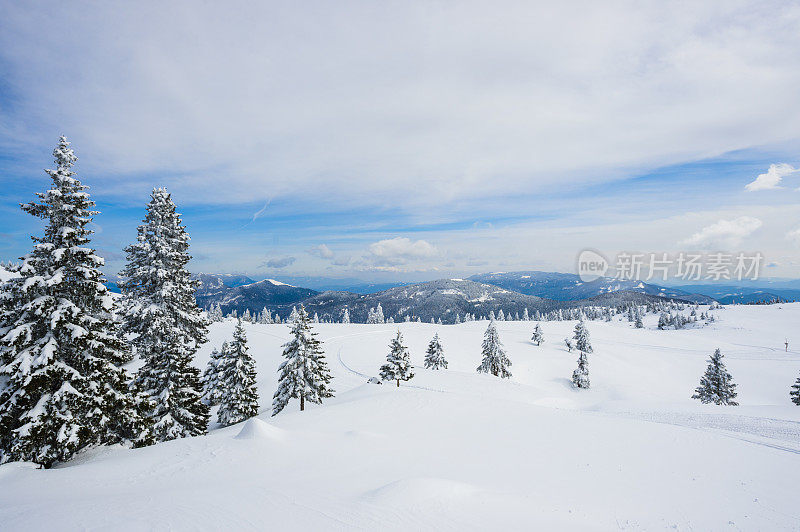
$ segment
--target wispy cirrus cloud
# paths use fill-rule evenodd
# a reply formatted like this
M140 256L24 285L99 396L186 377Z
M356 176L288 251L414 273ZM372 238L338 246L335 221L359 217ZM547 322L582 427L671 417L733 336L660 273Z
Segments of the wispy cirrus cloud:
M251 223L254 222L259 218L263 216L269 206L270 200L267 200L262 208L254 213L252 217Z

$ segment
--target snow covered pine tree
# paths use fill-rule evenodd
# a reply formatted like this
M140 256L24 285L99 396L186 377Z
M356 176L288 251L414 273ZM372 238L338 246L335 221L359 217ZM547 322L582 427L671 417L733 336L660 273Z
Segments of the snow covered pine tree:
M534 330L531 340L536 343L537 346L540 346L545 341L541 327L539 323L537 323Z
M436 332L429 344L424 361L424 368L429 369L437 370L440 369L447 369L447 362L444 356L442 347L437 333Z
M217 370L216 382L220 404L218 412L218 423L225 426L237 423L257 415L258 411L258 395L256 387L256 369L255 362L248 350L246 334L240 319L234 331L233 339L221 353Z
M578 388L590 388L587 354L593 352L590 340L588 329L586 328L583 316L581 316L574 329L575 348L579 351L578 368L573 372L572 379L573 385Z
M800 378L799 376L795 383L792 387L792 391L790 391L790 395L792 402L796 405L800 406Z
M192 365L193 357L200 345L206 342L208 323L195 301L195 290L199 282L192 279L185 267L191 258L188 253L189 237L169 193L164 189L153 189L143 224L138 227L137 241L126 248L128 263L121 274L122 280L119 285L124 295L123 331L133 335L132 343L144 363L135 376L134 387L149 399L147 416L153 424L152 433L157 442L206 433L209 414L208 406L202 401L203 391L199 370Z
M639 329L644 328L643 322L642 320L642 316L637 306L635 313L635 322L634 327Z
M221 360L229 349L227 341L223 343L220 351L213 347L208 363L202 377L204 393L204 401L210 406L214 406L220 404L220 398L218 381L221 365Z
M573 385L578 388L589 388L590 384L588 368L588 362L586 352L580 351L577 369L573 371L572 379Z
M495 326L494 321L491 321L485 332L482 347L482 352L483 358L481 364L476 370L481 373L487 373L504 378L510 378L512 375L507 368L512 365L504 350Z
M0 461L25 460L49 467L58 461L65 461L89 445L132 441L145 437L134 399L128 388L127 377L120 365L129 355L113 319L113 302L106 289L99 268L104 262L88 245L92 232L88 227L96 213L86 187L76 178L72 168L77 159L63 135L54 151L56 170L47 170L53 186L45 193L37 193L39 201L22 205L22 210L47 221L44 236L34 238L34 250L25 257L17 278L10 280L4 287L3 315L0 319L0 383L4 383L0 389Z
M574 329L575 348L584 353L592 353L593 351L590 341L590 336L582 315Z
M703 377L702 376L700 386L696 388L695 393L691 398L698 399L704 404L711 403L721 405L738 406L737 402L733 401L737 395L735 391L736 385L732 381L732 376L728 372L722 360L723 356L720 349L718 347L709 360L709 364Z
M407 347L403 345L403 339L402 334L398 329L396 337L389 343L390 351L387 357L387 363L380 367L380 377L384 380L395 380L398 388L400 385L400 381L407 381L414 377L412 366L410 360L410 355Z
M306 400L316 404L321 404L324 398L333 397L334 391L330 386L331 377L317 334L312 331L309 324L309 317L302 303L291 326L292 339L284 345L283 355L285 359L278 368L279 378L278 388L273 397L273 416L281 412L292 398L300 400L300 411L304 410Z

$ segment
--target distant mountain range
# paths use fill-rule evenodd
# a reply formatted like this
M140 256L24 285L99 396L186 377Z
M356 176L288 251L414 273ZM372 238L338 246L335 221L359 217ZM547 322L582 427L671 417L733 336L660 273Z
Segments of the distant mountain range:
M398 321L408 316L412 319L453 321L456 315L463 317L467 313L482 316L502 310L506 314L523 314L526 308L531 313L587 306L614 306L630 302L644 303L666 299L705 304L716 300L723 304L786 301L800 300L800 281L774 281L769 286L700 284L666 287L642 282L602 278L585 283L575 274L534 271L502 272L474 275L467 279L447 279L409 284L368 284L357 282L346 290L314 290L270 279L256 281L246 275L201 273L192 276L199 281L196 299L201 308L209 308L218 304L226 315L234 310L240 315L246 310L257 313L266 308L285 319L293 307L303 303L311 314L317 313L321 319L340 320L344 307L348 308L352 322L365 322L369 310L380 304L387 319L391 317ZM0 280L12 275L0 266ZM111 291L118 291L116 283L108 282Z
M215 280L213 276L208 274L202 274L197 276L201 281L201 285L197 291L196 298L198 305L204 308L219 304L224 313L228 313L235 309L240 314L246 309L256 313L266 307L276 310L298 304L318 294L315 290L296 287L270 279L242 284L243 279L232 279L220 278ZM226 282L233 283L226 286Z
M244 311L259 312L264 308L285 318L294 306L303 303L311 315L317 313L321 319L340 320L344 308L348 308L352 322L366 321L369 310L380 304L387 319L391 316L396 322L407 317L428 321L432 318L450 322L468 313L486 317L490 312L523 315L526 308L531 313L570 308L586 305L608 306L634 302L644 303L669 298L687 302L710 303L712 298L676 289L660 287L643 283L625 282L603 279L583 284L576 275L541 272L515 272L479 275L468 279L446 279L398 286L366 294L349 291L319 291L293 286L273 280L255 281L242 276L199 274L195 277L202 282L197 294L198 304L205 308L218 304L226 315L235 309L240 316Z
M638 292L655 296L695 302L703 304L711 302L713 298L706 295L675 288L669 288L632 280L621 280L610 278L602 278L589 282L583 282L578 275L552 272L530 271L514 272L491 273L475 275L468 279L478 282L499 286L512 291L560 301L572 301L593 297L601 294L624 291Z
M699 292L713 298L722 304L749 304L761 302L770 302L778 300L785 301L800 301L800 289L795 288L738 286L730 285L685 285L680 287L686 291Z
M493 311L496 315L501 311L507 316L523 316L526 308L531 315L536 311L545 312L588 305L599 306L614 306L628 302L646 303L662 299L651 295L628 291L600 294L584 299L572 301L558 301L508 290L494 285L459 279L445 279L402 286L370 294L355 294L348 292L322 292L302 302L311 313L318 313L320 318L338 320L346 304L352 321L365 322L369 309L381 305L385 317L400 321L408 317L425 321L442 319L444 323L453 323L458 315L461 319L468 313L478 316L487 316Z

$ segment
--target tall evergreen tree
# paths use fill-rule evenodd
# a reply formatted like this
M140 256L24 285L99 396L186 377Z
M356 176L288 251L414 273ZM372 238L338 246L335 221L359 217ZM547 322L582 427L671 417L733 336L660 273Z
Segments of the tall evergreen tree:
M590 388L587 353L584 351L580 351L577 369L573 371L572 379L573 385L578 388Z
M504 378L510 378L512 375L507 368L512 365L504 350L495 326L494 321L491 321L485 332L482 347L482 352L483 358L481 364L477 369L478 372L487 373Z
M224 426L235 424L258 414L258 395L256 385L256 368L255 361L249 352L245 330L240 319L234 331L233 339L224 351L221 357L216 380L219 391L220 406L218 412L218 422Z
M144 363L135 376L135 387L150 400L147 416L153 424L153 436L158 442L206 433L209 414L208 406L202 402L203 392L200 371L191 364L198 347L206 341L208 322L195 302L195 290L199 282L191 278L186 266L191 257L188 253L189 237L169 193L164 189L153 189L143 224L138 227L137 241L126 248L128 262L122 273L120 287L124 295L124 331L133 335L132 342Z
M279 367L279 381L278 388L273 397L273 416L282 411L291 399L300 399L300 411L304 410L306 400L319 405L326 398L333 397L334 391L330 386L331 376L321 345L321 341L317 339L317 333L312 332L309 322L309 317L302 303L292 324L292 339L284 345L283 355L285 359Z
M541 327L539 323L537 323L534 330L531 340L536 343L537 346L540 346L545 341Z
M432 369L436 370L440 369L447 369L448 364L444 356L443 350L439 338L438 333L435 333L434 337L429 343L424 361L424 367L428 369Z
M400 385L400 381L408 381L414 377L413 367L410 360L410 355L408 349L403 343L402 333L398 329L396 337L389 343L390 351L388 355L386 364L381 366L379 375L384 380L395 380L398 388Z
M580 351L586 353L592 353L593 351L590 341L590 336L582 315L574 329L575 348Z
M24 211L47 222L43 237L33 237L33 251L24 258L18 276L5 284L0 325L0 461L27 460L49 467L57 461L66 461L87 445L142 440L146 437L134 396L129 392L126 373L120 366L130 356L113 317L113 301L108 293L100 269L104 261L88 246L92 232L88 227L96 213L86 187L76 177L72 168L77 159L63 135L53 153L56 169L47 171L52 181L51 189L37 195L39 201L21 205Z
M700 386L696 388L695 393L691 398L698 399L703 403L713 403L719 405L739 406L734 400L737 395L736 390L736 384L733 383L731 376L722 360L723 355L718 347L709 360L709 364L701 381Z

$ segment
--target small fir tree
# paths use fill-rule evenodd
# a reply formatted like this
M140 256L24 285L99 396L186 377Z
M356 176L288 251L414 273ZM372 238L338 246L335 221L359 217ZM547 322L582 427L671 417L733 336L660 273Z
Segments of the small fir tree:
M410 361L410 355L407 347L403 345L403 340L402 333L398 330L395 338L389 343L390 351L387 357L387 363L380 367L380 377L384 380L395 380L398 388L400 385L400 381L407 381L414 377L413 368Z
M573 372L572 379L573 385L578 388L589 388L590 386L587 355L586 352L581 351L579 356L577 369Z
M733 383L732 377L725 366L721 351L718 347L710 358L708 366L703 377L692 398L698 399L705 404L711 403L721 405L738 406L738 403L734 401L737 395L736 390L736 384Z
M424 362L424 368L436 370L441 369L447 369L448 364L444 356L443 350L439 338L438 333L436 333L430 342L427 350Z
M258 395L256 385L256 369L255 362L249 352L245 330L240 319L233 333L233 339L228 345L221 357L216 380L218 385L220 406L218 412L218 423L224 426L235 424L257 415L258 411Z
M220 403L219 385L218 382L221 364L221 359L225 357L226 353L229 348L227 342L223 342L221 350L213 348L208 362L202 378L204 393L204 401L210 406L214 406Z
M541 327L539 323L537 323L534 330L531 340L536 343L537 346L540 346L545 341Z
M575 348L580 351L586 353L592 353L593 351L590 341L589 333L582 315L574 329Z
M512 365L504 350L497 331L494 321L490 321L484 336L482 347L482 353L483 357L480 366L476 369L480 373L487 373L504 378L510 378L512 375L507 368Z
M300 411L304 410L306 400L319 405L326 398L333 397L334 391L330 386L331 377L321 346L316 334L310 328L308 315L303 305L301 305L292 324L292 339L284 345L283 355L285 359L279 367L279 381L278 388L273 397L273 416L282 411L291 399L300 399Z
M791 388L790 395L792 402L796 405L800 406L800 378L799 376L795 383Z

